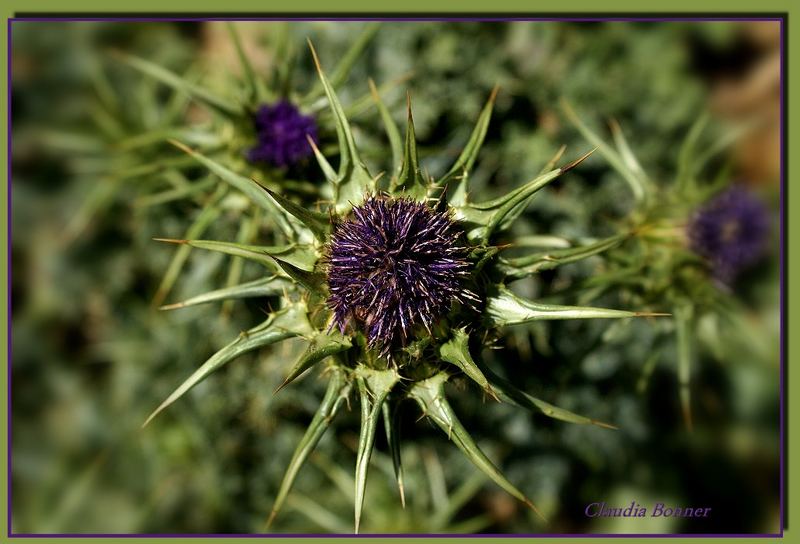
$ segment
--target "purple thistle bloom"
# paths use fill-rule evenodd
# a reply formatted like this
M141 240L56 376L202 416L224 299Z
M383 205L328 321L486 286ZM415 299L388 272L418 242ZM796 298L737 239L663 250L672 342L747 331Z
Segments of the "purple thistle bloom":
M247 158L252 162L265 162L277 167L285 167L293 165L311 155L313 151L307 140L308 135L316 144L317 140L317 127L315 119L311 116L301 114L297 107L284 99L272 105L262 105L253 117L258 140L258 144L248 151Z
M770 229L770 219L768 210L753 194L741 187L732 187L710 200L698 210L690 223L688 231L691 249L708 260L712 267L713 276L725 283L731 283L740 272L754 264L762 257L766 250Z
M457 243L462 232L447 212L437 212L420 202L405 198L394 199L380 196L368 198L362 205L353 208L352 218L335 225L327 255L329 295L328 304L334 313L334 323L342 332L351 321L366 334L370 347L379 347L382 355L389 357L391 346L406 345L415 325L422 324L431 334L431 328L436 320L449 310L454 301L465 302L476 297L463 286L471 271L471 264L466 259L470 249Z

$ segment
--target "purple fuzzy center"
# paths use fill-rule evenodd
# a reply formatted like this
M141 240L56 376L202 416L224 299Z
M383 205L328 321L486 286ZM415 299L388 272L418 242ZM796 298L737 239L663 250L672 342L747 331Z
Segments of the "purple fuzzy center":
M422 203L407 199L372 197L353 209L351 218L335 225L328 251L328 283L330 291L328 303L334 314L334 323L343 332L349 322L365 333L371 347L380 347L382 355L387 356L392 346L405 345L416 325L421 325L430 332L436 320L449 310L454 301L464 302L475 297L463 285L472 268L466 259L469 249L457 243L462 232L446 212L437 212Z
M756 263L764 254L767 247L770 231L770 218L767 208L752 193L741 187L733 187L716 196L697 211L690 223L688 233L692 250L707 259L711 265L714 276L722 282L731 283L739 273Z

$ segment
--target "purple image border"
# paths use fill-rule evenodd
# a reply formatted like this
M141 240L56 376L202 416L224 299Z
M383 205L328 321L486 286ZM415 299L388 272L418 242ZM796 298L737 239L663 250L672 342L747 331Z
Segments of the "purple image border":
M7 486L7 538L371 538L611 538L780 538L784 537L785 517L785 396L786 330L785 226L787 153L786 148L786 32L788 13L776 13L768 16L694 16L688 15L662 16L594 16L586 17L521 15L508 17L475 15L463 17L427 16L411 17L400 14L394 17L387 13L382 16L315 16L283 14L260 16L185 16L141 17L135 15L114 17L90 16L33 16L11 17L7 19L7 238L7 291L8 295L7 326ZM210 21L366 22L371 21L400 22L724 22L778 22L780 26L780 203L779 208L780 268L779 273L780 295L780 415L780 533L633 533L623 534L603 533L457 534L392 533L344 534L311 533L307 534L255 533L251 534L219 533L12 533L12 419L11 412L12 370L12 302L11 298L12 278L11 262L12 220L12 92L12 22L206 22Z

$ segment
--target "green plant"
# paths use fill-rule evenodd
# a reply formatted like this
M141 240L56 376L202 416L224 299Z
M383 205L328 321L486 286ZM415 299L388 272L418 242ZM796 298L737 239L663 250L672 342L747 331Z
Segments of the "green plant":
M678 154L673 175L667 182L659 183L648 175L633 152L618 123L610 122L614 145L606 144L599 135L580 120L569 104L563 103L565 114L587 140L597 146L600 153L627 184L633 199L633 205L619 227L633 234L606 253L604 266L580 285L584 289L581 299L585 304L612 291L627 303L646 307L656 304L670 308L674 317L659 324L655 337L650 339L650 353L643 365L639 389L643 392L650 374L661 359L673 360L677 371L681 409L686 428L692 430L691 390L690 379L699 343L722 359L737 353L758 353L760 359L769 358L770 339L758 337L747 322L747 307L732 291L738 275L767 258L772 218L768 210L755 194L732 183L730 170L722 166L712 179L707 174L711 161L751 128L752 122L731 128L710 142L702 141L709 116L701 115L686 136ZM626 342L632 333L629 327L613 327L604 338L611 346Z
M263 323L249 330L211 357L151 414L148 422L207 376L242 353L294 337L306 338L309 346L288 372L284 387L316 365L322 365L329 382L327 393L290 463L270 517L277 515L299 470L351 392L356 391L361 405L361 430L356 461L355 494L355 530L359 529L369 462L379 421L383 419L394 453L398 484L402 487L402 464L398 454L399 438L392 423L397 404L406 399L416 401L426 417L443 430L465 455L499 486L535 510L530 500L508 481L479 448L448 403L444 386L453 375L463 372L489 396L525 407L553 418L584 424L607 425L549 404L522 391L493 373L473 355L475 345L492 341L505 326L543 320L568 319L627 318L652 314L610 309L543 304L517 296L505 283L563 264L592 256L622 241L619 236L584 247L572 247L555 255L538 253L514 260L500 257L510 245L496 246L490 241L512 224L539 190L582 162L589 154L560 167L549 165L546 171L507 195L485 202L471 202L468 180L489 123L495 94L490 97L463 152L445 175L434 181L420 171L410 107L405 142L375 92L390 143L394 167L388 180L373 178L362 161L342 106L311 48L336 125L341 160L337 172L314 145L314 152L328 181L331 200L319 202L323 210L310 210L178 142L174 143L265 210L275 222L285 241L274 246L256 246L205 240L167 240L187 246L222 252L254 260L265 266L270 273L261 280L203 295L181 306L232 298L281 294L280 305ZM377 306L383 311L393 307L411 323L403 326L403 341L398 343L395 336L375 338L368 332L375 319L359 315L359 308L352 308L353 326L333 328L329 287L337 265L330 256L332 242L343 226L360 219L376 197L391 208L406 202L421 202L407 219L414 220L421 214L441 214L440 226L449 221L459 231L470 289L464 297L452 296L452 308L422 314L423 301L403 314L404 297L411 296L419 281ZM404 236L399 224L381 223L382 212L369 220L371 229L393 235ZM388 247L383 259L395 259L396 252ZM438 255L447 263L451 252Z

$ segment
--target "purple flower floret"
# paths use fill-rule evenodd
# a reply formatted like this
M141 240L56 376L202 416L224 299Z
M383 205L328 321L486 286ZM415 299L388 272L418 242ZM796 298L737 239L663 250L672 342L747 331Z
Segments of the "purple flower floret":
M310 156L313 151L307 139L309 135L316 144L317 140L317 127L315 119L311 116L301 114L297 107L284 99L272 105L262 105L253 117L258 140L257 145L248 151L248 159L252 162L264 162L276 167L285 167L293 165Z
M343 332L350 321L366 334L370 347L379 347L382 355L388 356L392 346L405 345L415 325L423 325L430 334L435 321L449 310L453 301L466 302L476 296L463 286L471 271L471 265L467 260L469 248L458 243L462 232L448 212L436 212L423 203L408 198L369 197L362 205L353 208L351 218L335 225L327 255L329 295L328 304L334 313L334 323Z
M750 192L742 187L735 186L716 196L698 210L690 223L688 230L691 250L709 260L714 277L725 283L731 283L740 272L756 263L765 253L770 232L770 215L764 204Z

